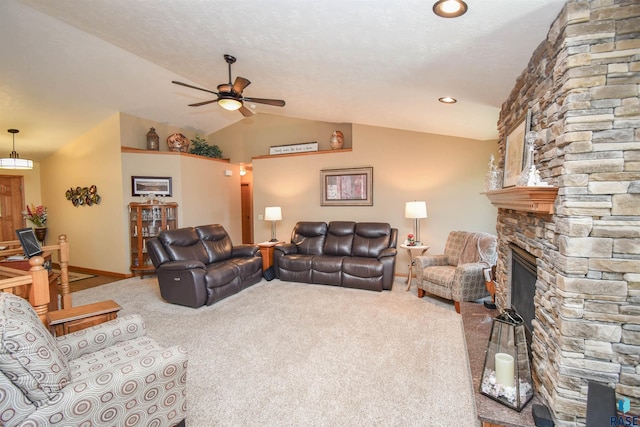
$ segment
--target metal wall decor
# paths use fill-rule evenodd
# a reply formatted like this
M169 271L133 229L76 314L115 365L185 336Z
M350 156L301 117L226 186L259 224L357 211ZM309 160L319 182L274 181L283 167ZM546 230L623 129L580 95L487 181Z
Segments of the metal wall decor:
M71 188L67 190L65 194L67 200L71 201L74 206L91 206L94 204L99 204L101 199L97 192L97 188L96 185L92 185L89 187L81 187Z

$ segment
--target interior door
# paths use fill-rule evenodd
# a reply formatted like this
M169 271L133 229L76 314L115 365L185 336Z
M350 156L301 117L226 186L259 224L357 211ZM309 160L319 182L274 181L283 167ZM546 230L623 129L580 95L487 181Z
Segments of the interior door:
M252 215L252 206L251 187L249 183L241 183L241 204L242 226L242 244L253 243L253 231L252 226L253 222Z
M15 230L23 228L25 223L22 216L22 212L24 205L23 180L23 176L0 176L0 241L13 240L17 239Z

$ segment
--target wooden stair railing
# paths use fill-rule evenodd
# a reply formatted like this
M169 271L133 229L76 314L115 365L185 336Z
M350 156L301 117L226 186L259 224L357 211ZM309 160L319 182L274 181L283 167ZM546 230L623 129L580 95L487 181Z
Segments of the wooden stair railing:
M47 314L49 310L50 293L49 292L49 271L43 266L44 258L40 256L36 256L29 260L31 267L29 271L14 270L23 273L21 275L2 280L0 280L0 291L13 293L27 299L45 325L47 324Z
M29 300L41 320L46 324L51 298L49 278L49 270L44 266L45 260L41 255L29 259L30 269L27 271L10 267L0 264L0 276L7 278L0 281L0 291L9 292ZM42 247L43 252L49 252L56 255L60 267L59 284L54 295L61 294L61 302L60 307L55 300L55 307L60 308L69 308L73 305L69 285L68 263L69 259L69 245L66 235L59 235L57 245L49 245ZM12 255L24 254L19 240L0 242L0 246L6 248L0 251L0 260Z

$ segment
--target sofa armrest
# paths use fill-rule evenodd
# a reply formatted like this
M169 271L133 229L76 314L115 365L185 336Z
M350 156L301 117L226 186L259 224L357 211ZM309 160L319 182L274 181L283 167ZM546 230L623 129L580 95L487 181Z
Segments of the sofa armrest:
M150 424L175 425L186 418L186 391L188 356L186 348L175 346L166 349L152 351L111 366L109 369L97 370L94 375L73 382L66 386L45 405L33 412L25 421L30 425L49 425L52 417L60 415L62 408L90 408L86 411L72 413L72 425L93 425L100 419L103 425L123 425L131 423L137 419L139 423ZM154 414L149 418L139 418L139 414ZM92 408L88 402L101 403ZM135 405L132 410L125 409Z
M443 255L422 255L414 257L416 278L420 283L423 278L423 272L425 268L435 266L444 266L448 265L447 256Z
M422 255L414 257L416 266L419 270L429 267L434 266L444 266L448 265L447 260L447 256L443 255Z
M487 268L487 264L483 262L479 262L475 263L471 263L461 264L457 266L454 275L452 291L452 296L454 301L462 301L462 294L470 298L477 299L488 295L488 291L485 283L483 270Z
M377 258L379 261L381 258L388 257L395 257L397 254L397 250L398 249L394 248L389 247L391 248L386 248L380 252L380 253Z
M231 257L251 257L258 256L257 253L259 253L259 248L257 245L245 244L234 246L232 248Z
M93 326L76 332L55 338L60 349L68 359L73 360L85 354L91 353L113 345L117 343L129 340L146 335L146 329L143 319L138 315L122 316L111 321Z
M169 271L186 270L196 269L200 268L201 269L206 269L205 264L200 261L196 260L183 260L181 261L173 261L167 262L159 266L156 270L165 270Z
M298 252L297 249L297 245L296 245L292 243L281 243L276 245L274 249L275 251L279 251L284 255L294 254Z

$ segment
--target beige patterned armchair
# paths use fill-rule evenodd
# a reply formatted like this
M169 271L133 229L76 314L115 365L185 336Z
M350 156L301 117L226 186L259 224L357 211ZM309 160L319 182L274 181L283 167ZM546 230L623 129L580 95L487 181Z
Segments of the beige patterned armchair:
M426 292L454 301L456 311L460 313L460 301L473 301L489 295L485 282L483 271L495 265L497 258L497 237L488 233L459 231L451 231L445 245L444 254L431 256L427 255L415 257L418 297L422 298Z
M144 322L139 316L130 315L55 339L39 319L29 302L13 294L0 292L0 425L29 427L82 425L105 426L165 426L184 425L186 406L187 352L179 346L165 348L146 335Z

